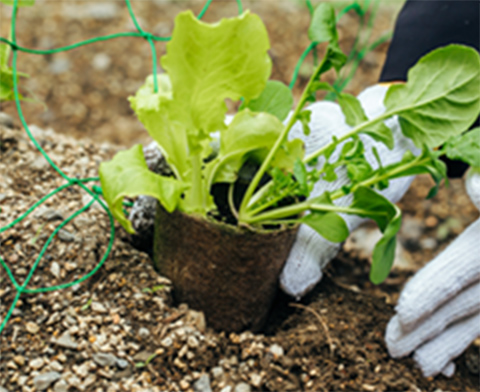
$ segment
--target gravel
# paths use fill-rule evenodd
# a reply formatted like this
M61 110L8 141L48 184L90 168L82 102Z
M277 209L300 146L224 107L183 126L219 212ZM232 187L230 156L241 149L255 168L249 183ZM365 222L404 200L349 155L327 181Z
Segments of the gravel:
M42 391L48 388L51 384L60 379L61 375L60 373L52 371L53 372L49 372L35 376L33 380L33 384L36 390L41 391Z
M343 370L331 370L332 359L322 329L307 312L273 323L280 332L274 331L267 336L247 332L239 334L216 333L207 327L203 313L190 309L184 304L174 305L169 281L155 272L147 255L132 248L125 233L118 229L111 255L93 278L64 290L22 296L0 340L2 356L0 386L26 392L46 384L56 392L67 389L86 391L163 391L196 390L233 392L250 385L250 390L314 390L321 377L333 376L341 378L346 371L360 370L349 351L363 346L356 345L354 325L330 327L329 317L332 313L317 309L328 324L335 344L345 345L335 350L345 357ZM109 221L101 209L93 207L64 227L77 238L70 242L54 239L30 282L31 287L46 287L52 285L51 265L59 263L60 272L57 284L67 283L79 278L93 269L104 252L109 239ZM20 130L0 128L5 153L0 161L1 228L61 183L52 171L35 172L28 166L38 155ZM34 129L34 135L59 166L80 177L96 177L100 162L110 158L118 148L107 144L95 146L88 140L80 141L46 130ZM31 267L33 254L39 251L59 222L50 220L45 209L40 217L26 221L7 231L1 254L12 269L14 276L26 275ZM408 361L386 361L381 340L382 329L372 323L373 350L362 350L358 356L369 359L372 352L379 352L383 359L382 370L374 377L381 377L385 363L396 372L383 377L408 377L408 383L384 389L407 389L415 383L421 390L430 388ZM82 206L83 193L75 186L46 203L45 207L54 211L74 211ZM320 294L320 305L334 293L339 293L334 306L341 313L350 293L330 282ZM6 314L15 294L12 286L1 284L0 289L0 314ZM462 390L447 386L461 382L456 374L452 381L434 380L431 387L444 384L443 390ZM385 303L387 294L382 290L374 309L392 311ZM475 210L465 209L463 225L477 216ZM367 294L365 302L370 304L375 298L375 291L362 288ZM338 331L354 337L353 344L338 336ZM447 209L441 212L445 223L452 211ZM461 190L451 181L452 192L459 195ZM147 366L132 366L151 358ZM163 287L153 292L144 291L144 288ZM29 365L41 362L42 366L36 370ZM143 329L150 332L146 339L139 337L144 334ZM375 385L373 380L365 380L362 384ZM87 161L80 162L81 157L90 157ZM355 301L363 296L355 293Z
M68 388L69 388L67 383L65 380L61 379L54 384L53 389L54 392L68 392Z
M210 379L208 375L204 374L193 384L193 388L195 392L212 392L212 390L210 384Z
M118 361L117 357L109 353L96 353L98 354L94 354L92 358L93 358L94 362L100 366L103 367L108 366L106 367L114 366Z
M54 340L54 343L59 346L65 348L72 349L76 350L78 347L78 343L75 342L71 337L69 332L64 332L66 333L62 334L60 338L56 340Z
M234 389L234 392L251 392L251 388L249 384L243 382L238 384L237 384Z

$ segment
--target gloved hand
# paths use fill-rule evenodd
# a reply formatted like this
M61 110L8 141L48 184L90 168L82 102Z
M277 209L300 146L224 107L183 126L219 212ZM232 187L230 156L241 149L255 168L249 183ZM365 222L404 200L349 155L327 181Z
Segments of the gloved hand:
M287 293L299 299L315 286L322 279L322 270L339 251L341 244L329 242L307 225L301 225L296 240L280 277L280 287ZM305 143L307 155L331 141L333 135L339 137L350 130L339 106L335 103L323 101L314 104L307 108L312 112L310 125L311 131L310 136L304 136L301 126L297 123L290 133L290 138L301 138ZM416 154L420 153L409 138L404 137L396 118L391 118L384 123L392 130L395 141L395 148L391 151L384 145L375 141L366 135L360 135L365 147L367 159L374 169L378 167L377 161L371 151L372 146L376 147L384 165L391 164L400 161L404 153L409 150ZM388 87L380 85L376 85L363 91L358 98L368 118L376 117L384 112L383 101ZM408 177L392 180L388 188L380 192L391 201L395 203L403 196L410 185L414 177ZM314 187L311 197L316 197L327 191L338 189L349 182L348 176L345 168L337 168L338 179L334 182L320 181ZM358 227L364 220L359 217L341 214L351 231ZM336 205L347 206L353 201L350 195L334 201ZM324 164L320 159L317 166Z
M396 309L397 313L388 324L385 338L390 355L395 358L406 356L415 351L413 358L421 369L425 377L435 376L440 373L450 377L456 372L453 360L463 352L480 334L480 218L473 223L442 252L422 269L408 282L401 294ZM466 181L467 192L475 205L480 211L480 172L470 169Z

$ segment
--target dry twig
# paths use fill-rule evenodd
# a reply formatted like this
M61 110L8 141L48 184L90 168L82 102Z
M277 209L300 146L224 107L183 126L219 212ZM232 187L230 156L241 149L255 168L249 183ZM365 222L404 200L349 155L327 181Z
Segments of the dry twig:
M294 303L290 303L289 306L290 306L302 309L307 311L313 314L318 320L322 326L323 327L330 350L330 354L333 356L334 351L335 347L333 343L333 341L330 335L328 326L327 325L324 321L321 315L311 308L301 304Z

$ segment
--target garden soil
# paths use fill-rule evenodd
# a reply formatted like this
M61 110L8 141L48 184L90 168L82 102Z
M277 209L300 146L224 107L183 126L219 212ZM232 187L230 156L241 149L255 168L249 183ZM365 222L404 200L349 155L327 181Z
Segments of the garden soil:
M110 391L242 391L477 391L479 387L479 341L456 360L457 371L451 380L442 376L424 379L411 358L396 360L389 358L383 338L386 324L394 312L394 306L403 285L416 270L442 249L479 215L467 197L461 180L454 180L432 200L423 200L432 182L425 176L418 177L403 200L407 230L401 233L400 242L411 259L408 268L395 268L384 284L374 287L368 280L368 261L356 255L361 252L352 245L349 253L341 253L330 265L323 280L313 292L299 302L279 292L263 333L230 334L215 332L206 324L204 315L183 304L173 303L171 281L157 274L148 255L134 249L128 241L129 236L118 226L113 251L103 266L93 277L69 289L41 294L23 294L0 338L0 386L9 391ZM23 213L38 200L63 182L49 167L27 139L23 130L0 127L0 226L4 226ZM105 251L109 238L109 223L105 213L98 207L91 208L62 229L38 266L29 287L43 287L78 279L93 268ZM21 223L0 235L1 254L21 285L43 244L59 222L91 199L74 187L47 202ZM78 140L32 126L31 131L52 159L70 175L88 177L95 176L100 162L113 156L118 148L107 143L99 145L88 139ZM3 269L0 276L0 316L4 317L15 296L14 288ZM3 124L9 124L8 119L1 115Z
M171 282L155 272L149 256L132 248L126 234L118 227L112 253L94 277L69 289L41 294L22 295L0 339L0 391L199 391L247 392L252 391L479 391L479 341L456 360L456 376L424 379L411 358L390 360L382 337L403 285L413 273L448 245L479 214L466 195L462 180L454 180L433 199L425 200L432 181L423 176L416 179L401 204L405 213L400 241L403 247L400 261L384 284L375 287L368 282L368 261L363 248L370 227L360 228L346 248L330 265L317 289L299 302L279 292L263 333L228 334L211 331L202 313L173 302ZM29 124L39 124L31 130L52 159L71 176L96 177L99 163L112 157L119 148L148 140L124 98L134 93L151 71L149 45L133 39L120 39L50 56L19 55L19 70L31 75L20 87L43 103L26 103L22 106ZM122 2L38 1L36 7L20 9L17 31L18 43L26 47L52 48L104 34L134 29ZM24 131L10 125L19 124L13 103L1 106L14 120L0 116L0 228L12 221L63 181L51 170L26 137ZM89 272L105 252L109 238L109 221L102 209L94 206L60 231L36 270L29 287L40 287L69 282ZM91 199L74 186L49 200L29 218L0 235L0 253L21 285L47 237L62 220ZM275 78L288 83L299 55L307 45L308 11L291 1L246 1L265 20L271 37ZM198 13L203 2L131 1L143 27L156 34L169 35L175 14L190 6ZM348 91L357 93L377 80L387 47L386 43L367 56ZM390 29L398 2L383 2L371 39ZM0 317L4 318L16 293L4 270L0 271ZM348 51L355 38L359 20L350 14L341 20L341 46ZM211 21L236 12L234 3L215 0L205 18ZM10 8L0 4L0 35L8 36ZM312 60L302 70L296 94L307 79ZM159 54L164 52L164 44L157 43Z
M152 71L151 49L148 43L140 38L127 37L93 44L67 52L44 56L18 53L18 69L31 77L21 80L21 92L40 101L22 106L28 120L44 128L52 127L58 132L79 137L87 136L98 142L107 141L124 146L146 141L148 136L130 108L126 98L134 94ZM17 24L17 40L19 45L39 49L52 49L102 35L135 30L124 1L38 0L36 6L19 9ZM259 14L266 25L270 37L273 66L272 78L289 84L298 59L310 43L307 34L310 17L303 0L248 0L243 2L245 7ZM159 36L167 36L171 33L175 16L180 12L190 8L198 15L204 4L205 0L131 0L132 6L143 29ZM386 43L366 55L353 81L347 88L347 92L357 94L367 86L374 84L378 80L388 44ZM402 0L381 2L370 39L372 43L391 29ZM351 11L342 18L339 24L340 46L348 53L356 38L359 25L359 18ZM203 19L210 22L238 14L235 0L214 0ZM298 97L313 71L312 59L309 55L300 73L294 93ZM3 38L9 35L11 7L0 4L0 33ZM17 119L15 104L11 102L3 105L3 110ZM159 42L155 46L159 57L165 53L165 43ZM349 3L335 0L334 5L339 10ZM333 71L326 76L331 82L334 78ZM320 45L319 54L325 49Z

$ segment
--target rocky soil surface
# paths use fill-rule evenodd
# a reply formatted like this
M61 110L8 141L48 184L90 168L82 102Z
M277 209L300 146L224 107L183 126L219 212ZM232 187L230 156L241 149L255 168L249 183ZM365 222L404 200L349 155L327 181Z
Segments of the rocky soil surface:
M280 292L264 333L227 334L210 330L202 314L183 304L173 304L170 282L156 273L148 256L132 248L124 231L117 226L111 254L95 275L81 283L59 291L22 295L0 337L0 391L71 391L186 391L190 392L311 391L479 391L479 341L456 360L457 373L451 380L442 376L425 380L411 359L390 360L383 341L384 330L404 282L479 215L467 197L461 180L455 180L432 200L424 201L432 182L424 176L417 179L401 203L405 214L395 268L386 283L375 287L368 282L368 255L378 234L367 225L353 234L317 289L298 303ZM135 118L126 100L152 71L149 45L140 39L124 38L88 46L65 53L43 56L19 53L19 70L31 76L21 80L21 92L44 103L22 103L25 116L40 145L69 177L96 177L99 163L112 157L119 148L147 140L146 133ZM18 44L29 48L50 49L97 36L134 29L123 1L36 0L36 7L20 9L17 27ZM0 229L25 213L32 205L65 181L50 167L20 128L14 103L8 103L1 106L11 117L0 114ZM96 203L58 232L31 278L28 288L46 287L78 280L98 265L110 242L110 222L105 212ZM90 202L91 197L75 185L55 195L14 227L0 233L0 254L21 286L49 236L64 219ZM308 10L295 1L251 1L243 3L263 17L272 42L273 78L289 82L298 57L307 46ZM199 13L204 1L132 0L133 8L145 30L165 36L171 32L175 15L186 7ZM367 55L348 91L356 94L377 80L388 44ZM371 38L372 42L390 28L399 2L382 2ZM15 298L16 289L0 265L0 322L4 319ZM359 18L349 12L340 22L341 47L348 52L356 38ZM204 18L210 22L237 13L235 2L215 0ZM0 3L0 34L8 37L10 8ZM296 95L309 76L313 60L309 59L301 71ZM157 42L157 54L164 54L165 45Z
M373 287L368 281L368 262L362 252L369 252L355 240L350 241L349 253L340 254L327 271L327 275L315 291L298 303L280 292L264 333L227 334L211 331L202 313L188 308L187 304L173 304L170 282L156 273L148 256L136 250L128 243L126 234L117 226L113 250L103 266L90 279L63 290L33 294L22 294L0 338L0 391L193 391L197 392L302 391L344 390L349 391L478 391L478 342L457 360L457 373L451 380L441 376L431 379L424 379L411 359L393 360L388 357L383 339L384 331L401 287L411 274L440 250L479 214L466 196L461 179L454 181L433 200L423 201L430 185L429 179L420 176L402 202L406 215L402 237L404 259L383 285ZM64 182L47 164L20 128L10 128L12 120L2 114L0 132L0 228L10 223L41 198ZM46 287L79 279L94 268L106 250L110 238L109 219L102 209L94 205L58 232L35 271L27 288ZM74 185L56 195L35 210L32 215L0 234L0 254L10 268L18 284L22 285L47 238L61 221L90 201L91 197ZM33 126L32 134L57 165L69 175L83 178L96 176L99 163L113 155L118 148L108 143L95 144L89 139L78 140ZM17 292L3 268L0 274L0 316L3 320ZM367 226L361 235L371 235Z

